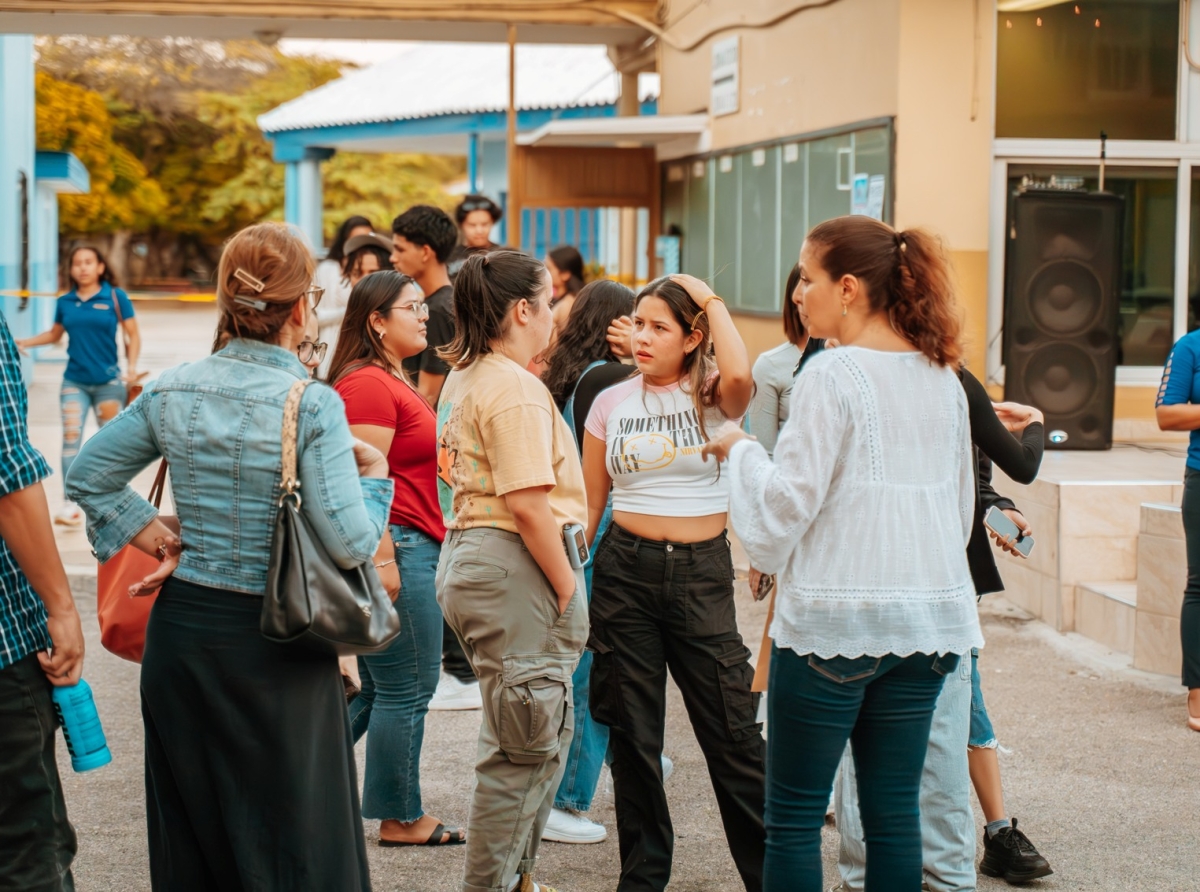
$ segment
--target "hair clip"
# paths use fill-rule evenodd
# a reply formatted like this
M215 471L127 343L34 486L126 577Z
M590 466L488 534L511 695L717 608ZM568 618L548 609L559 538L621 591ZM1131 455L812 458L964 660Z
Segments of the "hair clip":
M239 267L233 272L233 277L250 288L256 293L261 294L265 289L265 284L260 280Z
M267 302L242 296L233 296L233 302L259 311L265 311L268 306Z

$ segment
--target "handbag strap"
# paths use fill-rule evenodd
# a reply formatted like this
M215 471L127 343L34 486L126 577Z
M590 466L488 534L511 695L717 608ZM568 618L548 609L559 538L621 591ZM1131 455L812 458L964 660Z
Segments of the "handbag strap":
M301 379L292 384L287 396L283 412L282 439L282 454L281 501L288 496L294 496L299 504L299 492L300 484L297 471L297 451L299 412L303 394L308 385L312 383L312 379Z
M160 509L168 467L165 457L160 463L154 481L150 490L149 497L150 501L156 509Z

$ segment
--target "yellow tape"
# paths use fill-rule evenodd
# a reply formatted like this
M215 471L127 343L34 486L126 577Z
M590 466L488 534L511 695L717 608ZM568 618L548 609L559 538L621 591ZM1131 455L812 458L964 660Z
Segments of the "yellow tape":
M139 301L166 301L171 300L187 302L213 302L217 299L215 293L198 292L180 293L126 292L127 296L132 300ZM40 299L57 298L62 295L55 292L33 292L25 290L0 290L0 297L7 296L11 297Z

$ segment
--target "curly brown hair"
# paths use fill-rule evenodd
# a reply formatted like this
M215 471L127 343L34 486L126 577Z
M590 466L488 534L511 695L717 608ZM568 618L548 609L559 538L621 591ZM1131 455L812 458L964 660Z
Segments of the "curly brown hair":
M852 275L864 284L871 310L887 312L895 330L937 365L959 368L963 358L962 330L963 326L950 264L940 240L923 229L896 230L887 224L866 216L850 215L825 221L812 229L805 240L818 249L821 267L835 280L845 275Z

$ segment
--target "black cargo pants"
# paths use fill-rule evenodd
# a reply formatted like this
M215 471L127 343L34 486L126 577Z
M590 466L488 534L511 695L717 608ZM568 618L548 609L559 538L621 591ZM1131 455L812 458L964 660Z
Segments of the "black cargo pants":
M593 719L609 726L617 821L622 867L618 892L661 891L668 885L674 838L661 771L668 669L681 692L699 745L705 756L732 856L748 892L761 890L765 839L764 819L765 745L756 717L760 695L751 692L752 672L749 653L737 631L730 546L725 535L704 542L683 544L639 539L614 523L598 545L594 567L589 648L594 651L590 703Z

